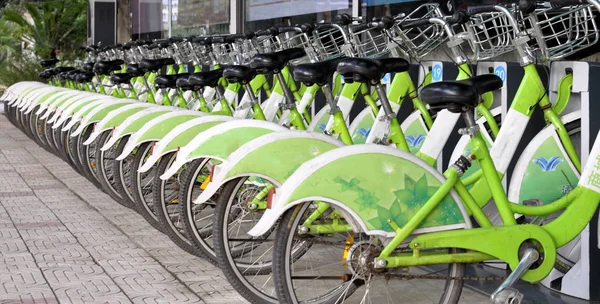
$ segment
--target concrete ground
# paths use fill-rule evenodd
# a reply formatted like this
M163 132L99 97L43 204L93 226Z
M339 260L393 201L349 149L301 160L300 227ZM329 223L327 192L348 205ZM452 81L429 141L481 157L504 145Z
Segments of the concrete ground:
M65 162L43 149L10 123L4 115L0 115L0 304L17 303L238 303L243 300L229 284L219 269L200 258L196 258L180 249L164 235L152 227L137 213L117 203L76 172Z

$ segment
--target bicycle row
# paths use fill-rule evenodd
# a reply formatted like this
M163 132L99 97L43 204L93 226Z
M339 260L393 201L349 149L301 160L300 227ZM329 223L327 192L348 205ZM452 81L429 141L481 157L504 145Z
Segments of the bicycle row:
M119 202L134 209L186 251L218 264L237 291L251 302L403 302L402 290L426 287L429 298L439 298L441 303L458 303L466 276L465 267L499 259L514 271L491 297L497 303L520 303L523 295L510 287L518 279L538 283L554 268L566 273L577 262L578 238L598 205L600 189L594 178L598 146L593 147L587 165L580 163L580 112L561 115L569 101L568 91L551 104L534 63L549 63L591 46L598 40L594 15L600 4L591 0L586 3L558 1L542 4L523 1L520 6L477 6L445 17L435 4L425 4L408 14L357 24L347 15L339 16L338 23L308 25L232 35L179 38L106 47L90 47L88 62L79 70L66 67L49 68L41 74L52 85L30 82L12 85L3 97L10 120L38 143L57 154ZM494 107L493 92L505 84L494 74L473 75L471 68L475 61L489 59L515 50L525 73L506 116ZM459 72L455 81L432 82L435 71L424 71L422 83L415 85L409 72L410 65L442 45ZM535 108L542 110L547 123L519 156L516 149ZM462 118L465 124L449 165L440 173L440 154ZM327 104L314 115L309 110L320 90ZM367 105L353 120L349 112L360 97ZM507 191L501 182L514 158L516 163ZM400 107L413 107L410 116L398 117ZM381 80L393 74L387 90ZM195 72L185 72L188 62ZM42 62L51 67L56 60Z

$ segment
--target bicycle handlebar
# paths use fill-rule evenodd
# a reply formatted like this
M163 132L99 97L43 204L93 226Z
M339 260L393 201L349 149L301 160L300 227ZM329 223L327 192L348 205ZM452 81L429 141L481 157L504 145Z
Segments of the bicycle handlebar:
M572 6L576 5L587 4L587 1L583 0L550 0L550 3L553 8L560 8L568 6Z
M469 6L467 9L469 14L476 14L490 12L497 12L496 5L480 5L478 6Z

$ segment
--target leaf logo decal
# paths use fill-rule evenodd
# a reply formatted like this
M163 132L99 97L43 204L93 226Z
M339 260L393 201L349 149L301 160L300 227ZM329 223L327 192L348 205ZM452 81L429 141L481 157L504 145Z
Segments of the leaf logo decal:
M356 131L362 136L362 137L367 138L370 133L371 129L372 128L365 129L367 128L361 128Z
M562 158L554 156L554 157L549 158L549 159L542 157L535 159L532 160L533 163L538 165L541 167L542 171L547 172L555 171L557 167L563 160Z
M317 127L319 130L324 131L326 127L326 124L318 124Z
M411 147L418 147L422 144L426 137L425 135L410 135L406 137L406 139L408 143Z

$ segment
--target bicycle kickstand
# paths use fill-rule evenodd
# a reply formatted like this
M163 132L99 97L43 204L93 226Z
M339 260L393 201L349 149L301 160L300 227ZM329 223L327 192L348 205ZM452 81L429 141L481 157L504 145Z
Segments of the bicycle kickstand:
M536 250L531 248L526 250L523 256L515 269L493 294L491 296L492 303L497 304L521 304L525 296L517 290L511 287L529 268L533 264L539 259L539 252Z

